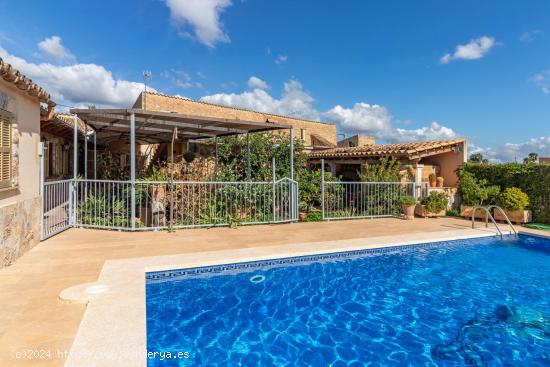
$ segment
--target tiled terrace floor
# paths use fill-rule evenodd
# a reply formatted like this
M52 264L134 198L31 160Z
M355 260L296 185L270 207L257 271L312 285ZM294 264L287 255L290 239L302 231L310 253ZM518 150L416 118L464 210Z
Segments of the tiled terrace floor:
M411 221L396 219L359 220L240 227L236 229L224 228L181 230L174 233L160 232L129 233L81 229L71 229L41 243L11 266L0 270L0 366L59 366L64 364L64 353L68 353L85 309L83 304L63 302L58 297L59 293L66 288L80 283L96 281L105 260L187 253L224 250L313 242L407 234L413 232L435 232L470 228L470 221L452 218L418 219ZM43 358L25 358L20 355L26 351L48 351L52 354Z

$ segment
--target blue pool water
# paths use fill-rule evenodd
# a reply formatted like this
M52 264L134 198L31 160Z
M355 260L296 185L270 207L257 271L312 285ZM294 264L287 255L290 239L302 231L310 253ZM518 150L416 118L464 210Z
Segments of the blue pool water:
M148 366L478 366L550 366L550 240L521 235L519 240L511 239L487 238L299 258L153 273L148 273L146 286L147 344L149 352L167 352L163 360L158 356L148 358Z

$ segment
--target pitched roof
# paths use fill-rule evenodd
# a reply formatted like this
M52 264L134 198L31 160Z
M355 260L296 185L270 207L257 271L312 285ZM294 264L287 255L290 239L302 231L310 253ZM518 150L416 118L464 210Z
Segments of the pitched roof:
M41 132L46 132L59 137L63 137L68 139L72 139L74 131L73 129L74 123L74 119L73 115L60 113L56 113L48 120L47 113L48 112L41 108ZM83 135L87 130L88 134L94 130L90 127L85 125L84 121L77 117L78 134Z
M333 123L302 118L298 117L282 115L273 113L256 111L249 109L242 108L207 102L192 99L184 97L176 96L172 96L161 93L147 91L149 92L142 92L140 96L138 97L138 101L143 101L142 96L144 94L153 95L178 100L184 103L190 103L221 108L229 110L246 112L253 113L266 117L270 117L269 116L295 120L329 125L334 125ZM141 104L138 108L144 108Z
M308 153L309 158L317 159L324 158L364 158L386 156L391 156L411 159L438 154L450 151L455 147L465 142L465 139L453 139L455 140L428 141L408 142L408 143L369 145L357 147L341 147L317 151L313 151Z
M14 68L9 64L5 62L0 57L0 77L7 82L13 84L22 91L26 91L28 95L33 97L37 97L40 101L47 104L52 107L56 105L51 99L49 94L42 88L37 85L30 79L24 75L18 70Z
M335 146L335 144L334 144L320 135L312 133L311 135L313 144L314 147L325 148L331 148Z

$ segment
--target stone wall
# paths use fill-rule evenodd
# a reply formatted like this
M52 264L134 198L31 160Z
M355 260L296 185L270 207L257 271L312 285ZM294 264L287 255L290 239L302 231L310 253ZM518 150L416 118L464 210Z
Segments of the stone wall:
M204 116L220 118L237 119L260 122L268 121L294 126L294 138L303 138L306 148L312 148L312 134L320 136L335 146L337 142L337 138L336 125L324 122L312 121L273 114L217 105L176 97L162 95L154 93L146 93L145 104L148 110L167 112L174 112L183 114ZM143 92L135 102L134 108L144 108Z
M37 244L40 240L40 207L41 203L40 196L36 198L18 202L14 204L6 206L0 208L0 268L9 265Z

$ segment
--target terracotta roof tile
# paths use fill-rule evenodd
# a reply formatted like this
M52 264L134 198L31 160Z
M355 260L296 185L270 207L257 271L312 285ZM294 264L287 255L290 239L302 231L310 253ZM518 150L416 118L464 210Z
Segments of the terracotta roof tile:
M420 155L427 155L431 151L439 149L447 149L464 142L464 139L456 139L452 140L430 141L422 141L391 144L368 145L359 147L342 147L316 151L307 153L310 158L358 158L382 156L403 156L410 157Z
M55 102L52 101L49 94L42 88L37 85L30 79L24 75L18 70L14 68L9 64L5 62L0 57L0 77L7 82L14 84L18 88L22 90L27 92L30 96L37 97L40 101L49 105L50 106L55 106Z

